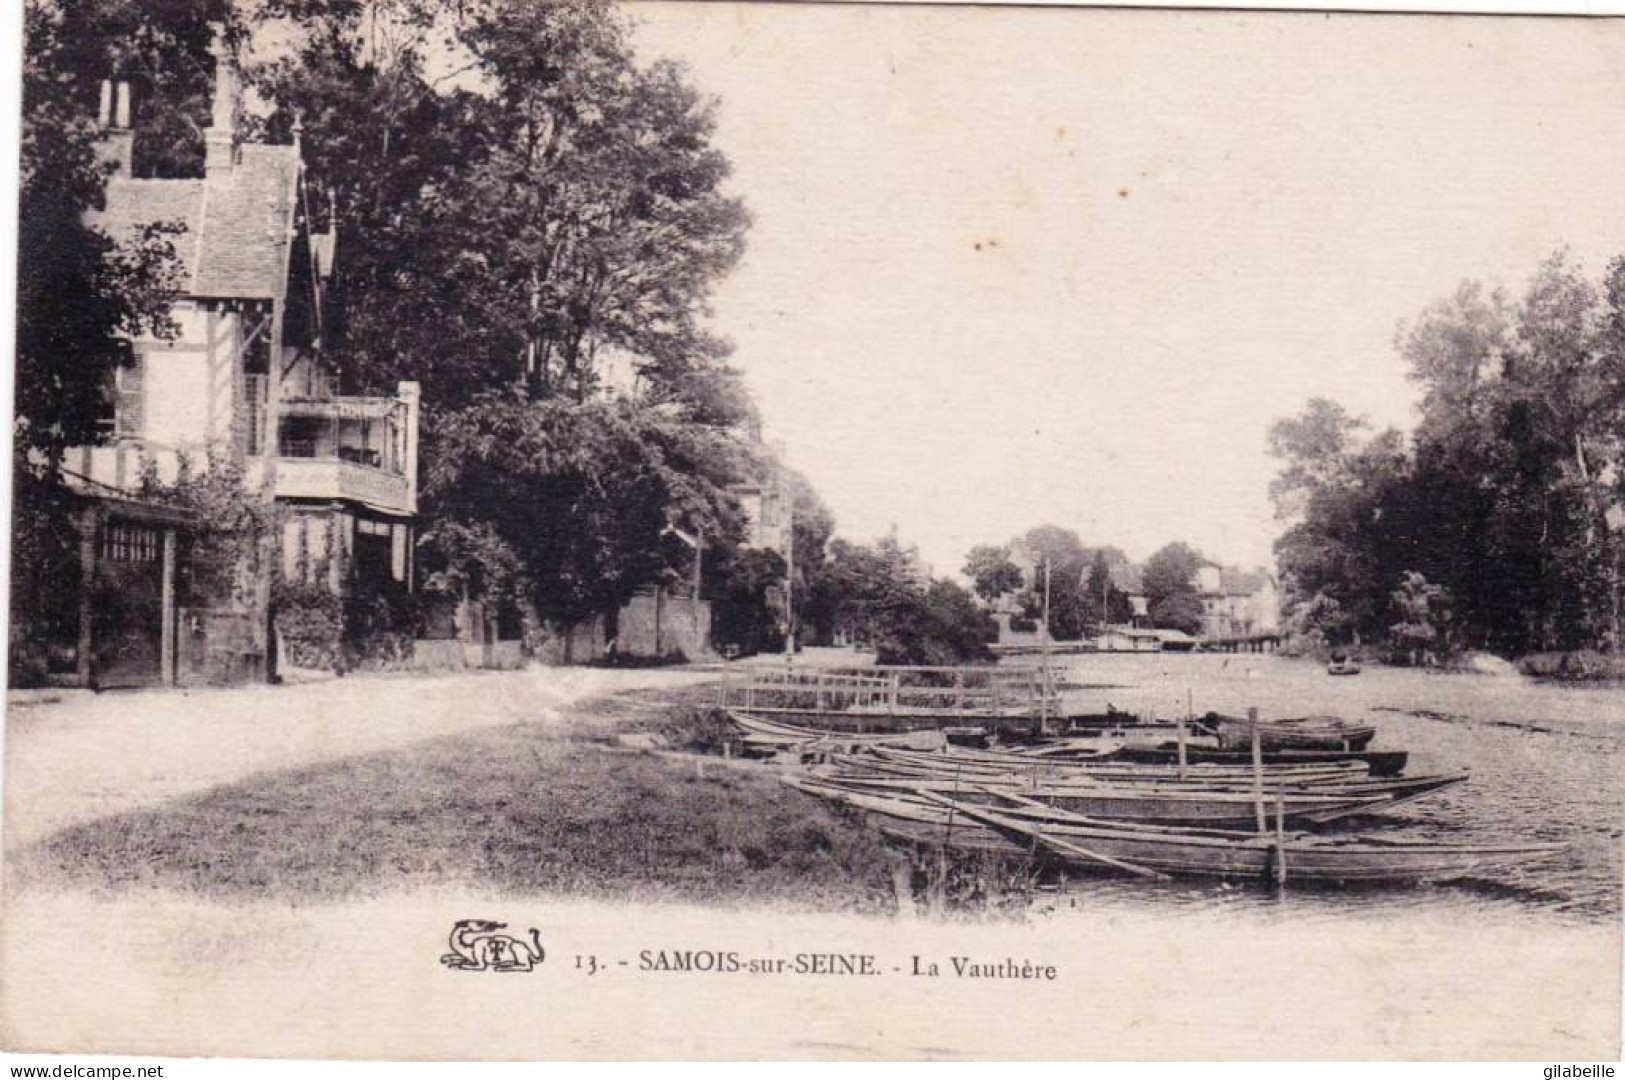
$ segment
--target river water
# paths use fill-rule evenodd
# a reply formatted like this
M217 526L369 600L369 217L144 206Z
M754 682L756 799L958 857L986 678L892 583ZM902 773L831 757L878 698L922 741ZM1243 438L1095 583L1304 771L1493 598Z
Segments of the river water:
M1197 714L1213 710L1238 715L1255 705L1263 717L1332 714L1377 726L1373 747L1409 750L1408 775L1466 769L1473 775L1467 783L1349 827L1350 832L1454 842L1557 841L1569 845L1562 854L1493 876L1434 886L1331 891L1289 889L1281 895L1262 887L1085 879L1045 898L1040 908L1065 909L1115 902L1201 908L1207 915L1251 917L1266 909L1297 920L1424 909L1429 915L1499 916L1618 922L1621 910L1622 834L1625 810L1625 690L1544 683L1514 675L1467 675L1372 667L1355 677L1332 677L1312 662L1255 654L1099 654L1067 658L1069 679L1088 688L1067 692L1068 706L1106 706L1169 718L1184 714L1189 701Z

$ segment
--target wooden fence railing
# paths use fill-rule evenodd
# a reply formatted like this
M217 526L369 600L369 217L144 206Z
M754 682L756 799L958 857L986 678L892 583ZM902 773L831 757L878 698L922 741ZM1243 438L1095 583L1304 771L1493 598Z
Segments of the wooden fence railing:
M871 718L988 719L1003 718L1043 721L1060 715L1054 674L1038 667L922 667L880 666L860 669L790 669L753 671L720 684L717 706L764 714L815 714L859 720Z

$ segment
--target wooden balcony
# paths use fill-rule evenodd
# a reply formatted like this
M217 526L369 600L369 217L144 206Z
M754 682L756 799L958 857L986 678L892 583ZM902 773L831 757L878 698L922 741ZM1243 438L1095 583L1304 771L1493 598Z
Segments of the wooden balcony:
M280 499L353 501L386 513L411 516L417 510L407 477L366 464L329 457L279 457L276 464L275 494Z

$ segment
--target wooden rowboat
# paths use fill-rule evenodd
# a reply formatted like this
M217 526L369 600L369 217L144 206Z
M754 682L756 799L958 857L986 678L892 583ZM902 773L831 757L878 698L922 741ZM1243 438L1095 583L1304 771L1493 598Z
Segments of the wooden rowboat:
M1386 884L1447 881L1481 874L1553 855L1564 846L1544 843L1458 845L1292 834L1278 836L1210 829L1174 828L1095 821L1032 808L1010 798L995 810L979 809L952 796L935 800L911 793L878 793L823 780L787 776L784 781L802 791L850 808L885 836L912 844L1006 858L1035 859L1084 870L1100 870L1105 859L1159 874L1233 879L1275 877L1279 880L1318 884ZM1035 833L1061 842L1065 847L1033 837Z
M1182 788L1218 792L1255 793L1261 782L1268 791L1387 799L1379 808L1350 806L1301 815L1303 821L1321 824L1362 813L1383 812L1469 780L1468 771L1410 777L1370 778L1356 762L1334 763L1332 773L1325 775L1291 766L1277 771L1262 770L1257 779L1250 768L1224 767L1188 767L1181 778L1176 768L1162 773L1115 772L1109 763L1076 765L1045 761L1014 769L1002 768L988 762L986 756L953 748L943 753L918 753L897 747L868 749L864 754L841 759L842 769L868 770L900 777L987 782L1029 787L1090 783L1131 784L1159 789Z
M1351 751L1333 750L1292 750L1264 750L1262 757L1264 765L1313 764L1347 760L1365 762L1372 777L1392 777L1402 773L1409 759L1406 751L1364 750ZM1177 743L1165 740L1160 742L1124 743L1110 753L1109 760L1153 764L1164 764L1177 761ZM1224 750L1214 745L1188 745L1186 749L1187 762L1196 763L1230 764L1249 766L1251 761L1250 749ZM1053 756L1064 756L1065 751L1056 751Z
M1261 721L1256 724L1263 750L1363 750L1375 736L1375 728L1365 725L1356 725L1333 716L1315 716L1310 717ZM1250 750L1253 723L1247 719L1211 713L1197 722L1217 736L1221 750Z
M1257 801L1252 793L1242 790L1210 790L1091 782L1027 784L1017 779L877 776L837 770L830 777L846 787L886 795L904 795L923 790L945 795L963 794L974 786L1017 794L1045 805L1103 821L1192 826L1244 828L1256 823ZM1392 801L1387 795L1321 793L1317 789L1294 788L1268 791L1266 802L1272 816L1278 802L1288 823L1335 819L1343 815L1377 813Z
M1158 765L1116 761L1112 756L1101 760L1055 760L1008 752L980 751L950 746L944 753L925 753L890 747L875 750L874 755L888 763L911 766L948 774L968 771L1046 778L1070 777L1078 779L1182 783L1202 785L1252 782L1253 768L1229 764ZM1368 769L1360 762L1334 762L1317 764L1263 766L1261 772L1269 784L1309 784L1351 782L1368 778Z
M840 747L881 746L913 747L920 749L935 749L947 744L941 731L929 730L863 734L850 732L823 731L786 724L728 709L725 714L741 736L741 742L748 748L767 752L810 747L816 744L827 744Z

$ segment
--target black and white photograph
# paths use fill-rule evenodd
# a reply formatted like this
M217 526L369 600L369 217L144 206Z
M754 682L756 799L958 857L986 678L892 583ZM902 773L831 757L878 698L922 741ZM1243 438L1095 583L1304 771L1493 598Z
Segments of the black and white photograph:
M11 444L0 920L0 1046L11 1054L330 1061L1619 1061L1625 827L1625 20L1618 17L735 0L21 0L16 88L14 297L7 297Z

